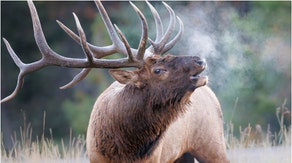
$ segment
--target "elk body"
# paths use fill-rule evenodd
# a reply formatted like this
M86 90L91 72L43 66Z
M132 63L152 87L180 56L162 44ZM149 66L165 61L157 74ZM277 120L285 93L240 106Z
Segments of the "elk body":
M111 72L118 82L113 83L98 99L95 104L90 119L87 135L87 148L89 157L91 162L159 162L163 163L175 161L186 153L190 153L200 161L213 163L226 162L225 148L223 135L222 120L222 115L219 104L214 94L208 87L204 86L206 82L204 78L198 78L198 80L192 80L193 76L201 72L204 68L204 63L199 58L193 57L181 57L167 56L159 59L148 58L145 67L140 71L128 74L128 72L118 70Z
M131 48L122 32L112 24L105 10L100 1L95 2L114 44L104 47L97 47L88 43L82 28L76 15L74 14L79 36L58 21L60 26L76 41L81 45L86 55L84 59L69 58L61 56L55 52L47 45L36 10L32 2L28 1L29 6L32 17L35 39L42 54L42 59L31 64L23 64L5 39L4 41L10 54L20 71L16 88L12 94L0 102L5 102L14 98L21 89L24 77L27 74L48 66L57 66L83 69L71 82L61 88L69 88L85 78L92 68L111 68L110 73L117 80L101 94L94 105L89 122L87 134L87 152L91 163L132 163L144 162L155 163L182 162L194 162L194 157L201 162L212 163L227 163L226 151L223 134L223 119L220 105L215 95L207 85L207 77L199 75L207 67L204 60L195 56L186 56L162 55L174 46L179 39L183 31L183 25L181 21L167 4L163 3L170 15L170 24L164 33L161 20L157 12L150 3L146 2L152 12L156 26L156 37L154 41L148 38L148 27L145 17L135 5L130 3L140 18L142 26L142 35L138 49ZM115 53L125 54L125 58L112 60L100 59L104 57ZM169 39L174 29L177 18L180 29L173 39ZM123 70L116 68L136 67L136 70ZM146 48L148 39L151 45Z

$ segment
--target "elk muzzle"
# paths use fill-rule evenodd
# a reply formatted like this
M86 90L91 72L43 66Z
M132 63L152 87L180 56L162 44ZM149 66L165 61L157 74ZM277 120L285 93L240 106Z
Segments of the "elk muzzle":
M191 73L190 79L193 85L196 88L203 86L205 86L206 85L208 81L208 77L206 76L200 75L205 69L207 67L207 63L206 63L205 59L202 59L198 57L197 58L195 61L195 72L193 73Z

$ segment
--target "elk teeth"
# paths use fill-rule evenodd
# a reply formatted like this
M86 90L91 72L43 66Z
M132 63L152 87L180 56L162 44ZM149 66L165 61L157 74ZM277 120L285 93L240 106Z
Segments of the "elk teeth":
M194 80L200 78L200 75L193 75L189 78L192 80Z

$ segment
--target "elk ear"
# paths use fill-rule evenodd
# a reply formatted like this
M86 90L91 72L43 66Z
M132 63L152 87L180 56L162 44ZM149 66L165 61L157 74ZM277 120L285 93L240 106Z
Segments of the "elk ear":
M137 75L134 72L130 71L122 70L116 69L118 70L114 69L111 69L113 70L109 70L110 73L113 78L122 84L127 84L131 82L134 82L134 78L135 79Z

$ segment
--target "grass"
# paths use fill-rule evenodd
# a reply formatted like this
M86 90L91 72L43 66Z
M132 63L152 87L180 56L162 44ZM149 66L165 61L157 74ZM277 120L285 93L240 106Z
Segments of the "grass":
M258 124L253 127L249 125L243 129L240 126L239 129L240 135L238 140L238 138L234 136L234 127L232 123L227 124L227 126L225 132L226 144L228 149L241 148L265 147L282 146L291 146L291 114L289 110L285 107L286 103L286 99L283 104L280 107L276 108L276 115L280 129L279 132L274 132L273 134L268 126L265 132L262 128L261 125ZM288 121L288 126L283 122Z
M253 126L249 125L243 129L240 126L239 131L239 138L234 136L234 127L232 123L227 124L225 132L226 145L228 150L228 156L231 162L232 163L255 163L253 162L262 163L279 163L277 162L286 163L291 163L291 114L289 110L285 107L286 103L286 99L282 105L276 109L276 115L280 128L279 132L272 133L268 126L265 132L260 125ZM286 120L290 121L287 127L284 122L286 118Z
M264 133L260 125L257 125L253 127L250 125L243 129L240 126L240 136L236 137L234 133L234 127L232 123L229 123L226 128L225 133L226 144L228 151L228 157L232 163L275 163L279 162L284 163L291 163L291 127L286 127L284 124L284 114L283 110L285 103L281 107L277 108L276 113L280 127L280 131L276 133L271 133L268 127ZM54 139L52 135L52 131L50 131L52 137L46 138L43 133L40 137L32 138L32 130L31 125L25 123L20 129L20 135L15 134L11 137L13 142L13 149L6 151L2 140L1 149L1 161L4 163L32 163L37 162L48 163L55 162L59 163L89 162L86 155L85 140L85 136L72 137L72 132L71 130L69 140L65 141L63 139L58 143ZM43 129L45 125L45 119L44 117Z
M11 137L13 144L13 148L7 151L2 140L1 147L1 161L5 163L36 163L43 162L41 163L62 162L84 162L84 160L88 160L86 158L85 143L86 145L85 136L72 137L72 131L71 129L69 141L67 142L62 139L60 143L54 140L52 135L52 131L50 129L51 137L46 139L43 133L40 139L38 136L35 140L32 137L32 129L30 124L24 123L24 126L20 127L20 135L15 134ZM44 117L43 126L45 126L45 119ZM45 112L43 116L45 117Z

